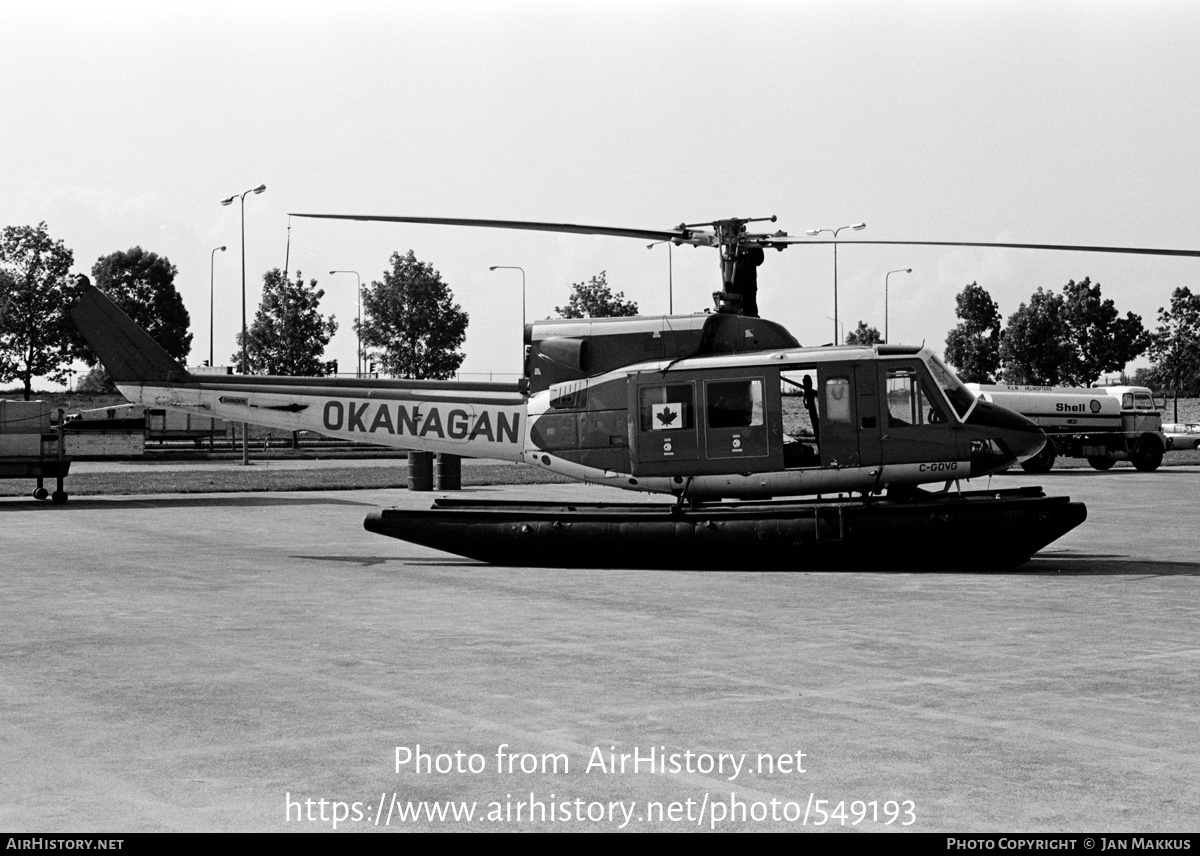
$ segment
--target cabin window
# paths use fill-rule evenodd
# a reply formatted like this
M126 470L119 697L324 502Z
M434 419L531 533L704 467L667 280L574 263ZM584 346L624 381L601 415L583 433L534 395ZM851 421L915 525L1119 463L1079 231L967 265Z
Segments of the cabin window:
M761 426L764 420L763 409L763 387L761 379L711 382L706 385L708 427L714 428L736 428Z
M829 422L836 423L851 423L851 415L850 382L848 378L835 377L826 379L824 390L825 394L824 419Z
M691 384L648 387L641 388L639 414L641 431L666 431L692 428L694 424L694 399L693 388Z
M1149 394L1143 392L1135 393L1135 408L1141 410L1150 410L1155 409L1153 399Z
M898 368L887 370L887 403L890 428L946 423L946 415L935 397L913 368Z
M815 436L817 421L817 390L815 370L780 372L784 433L793 436Z

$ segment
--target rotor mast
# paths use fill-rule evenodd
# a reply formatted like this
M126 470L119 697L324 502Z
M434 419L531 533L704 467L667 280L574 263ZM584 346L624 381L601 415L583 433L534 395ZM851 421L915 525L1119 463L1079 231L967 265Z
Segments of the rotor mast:
M786 237L786 233L781 231L770 235L751 235L746 233L746 224L754 222L776 222L777 216L773 214L769 217L751 218L731 218L696 224L682 224L677 228L682 237L675 243L696 242L692 230L704 227L711 227L713 231L709 243L719 248L720 256L719 262L722 273L723 290L728 293L734 281L739 255L743 247L752 245L763 246L766 239Z

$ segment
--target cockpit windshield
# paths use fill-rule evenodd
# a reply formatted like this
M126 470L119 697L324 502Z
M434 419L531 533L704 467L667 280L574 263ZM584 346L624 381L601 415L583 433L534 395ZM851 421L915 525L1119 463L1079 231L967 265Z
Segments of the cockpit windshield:
M975 396L957 377L950 369L946 367L936 355L928 354L928 366L936 383L941 388L960 419L965 419L967 414L971 409L975 401Z

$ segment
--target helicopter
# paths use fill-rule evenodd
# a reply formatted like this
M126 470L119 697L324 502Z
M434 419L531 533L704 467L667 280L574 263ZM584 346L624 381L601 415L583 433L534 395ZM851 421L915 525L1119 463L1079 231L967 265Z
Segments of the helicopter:
M845 543L848 530L863 527L861 509L873 504L869 517L922 520L932 496L922 485L955 483L1003 471L1038 454L1047 440L1040 427L1021 415L976 397L927 347L886 344L805 348L780 324L742 311L764 251L812 241L778 232L751 234L746 226L771 218L730 218L661 231L525 221L295 213L297 217L517 229L618 236L718 248L722 289L713 294L716 311L702 314L542 320L525 324L525 373L517 384L369 378L314 378L197 374L176 362L99 290L84 283L71 316L119 389L133 403L407 449L524 463L581 481L672 496L670 527L697 510L733 515L748 532L715 550L690 535L685 550L647 533L637 562L659 564L666 553L683 562L744 561L742 538L765 540L778 510L754 506L766 499L816 497L818 504L792 508L783 518L811 520L812 540ZM516 520L494 504L482 510L462 501L441 501L440 511L464 521L431 542L435 507L417 522L401 522L399 513L368 518L367 529L492 561L529 559L519 533L540 530L543 511L553 518L546 526L561 531L563 510L525 507ZM591 531L579 520L571 524L586 543L605 541L604 533L644 525L644 512L609 506ZM1198 251L1003 243L854 241L858 243L995 247L1195 255ZM1086 515L1075 502L1060 522L1022 541L1010 558L1019 563ZM956 507L976 516L985 530L1011 511L988 508L959 491ZM556 551L556 561L613 561L630 551L613 547L583 556L575 547ZM480 532L479 515L494 522L496 539L473 548L465 532ZM850 554L869 555L868 536L860 535ZM806 539L793 532L779 536L789 545ZM1047 512L1024 503L1032 521ZM785 409L797 411L804 410L785 427ZM976 530L960 526L958 538Z

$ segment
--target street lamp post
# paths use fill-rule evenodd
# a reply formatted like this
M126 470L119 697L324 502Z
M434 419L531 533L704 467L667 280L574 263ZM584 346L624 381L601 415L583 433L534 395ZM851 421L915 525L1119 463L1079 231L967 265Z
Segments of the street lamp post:
M521 266L494 265L489 267L489 270L494 271L498 269L514 269L521 272L522 282L522 331L526 322L526 285L525 272Z
M824 316L828 320L835 322L835 337L839 336L838 329L844 330L844 324L831 316ZM845 344L843 338L835 338L834 345L838 345Z
M910 274L912 271L911 267L904 269L898 269L887 272L885 276L885 322L884 343L890 343L888 328L888 280L891 274L901 272Z
M356 289L358 315L357 328L358 335L356 373L356 378L361 378L363 358L361 334L362 318L361 285L361 277L357 271L349 270L330 270L330 275L342 273L353 273L356 277L357 284Z
M673 314L673 274L672 251L673 244L670 240L657 241L647 245L648 250L661 243L666 243L668 246L668 271L669 275L668 279L669 289L669 314Z
M235 194L221 201L222 206L228 206L236 199L240 199L241 217L241 261L242 299L241 374L248 374L246 308L245 248L244 207L245 196L252 192L259 195L267 189L264 183L244 192L239 195ZM243 422L242 427L243 437L243 465L249 465L248 442L248 424Z
M524 328L526 324L526 277L524 269L519 266L495 265L488 268L492 271L500 269L514 269L521 272L522 290L522 323L521 327L522 333L522 352L524 349ZM522 357L522 365L524 365L524 354Z
M864 229L866 225L864 221L856 224L850 224L834 228L824 228L807 230L806 234L810 236L816 236L824 232L828 232L834 237L834 315L832 319L835 323L835 336L837 335L838 301L837 256L837 234L844 229L849 228L856 231Z
M213 249L210 255L210 354L209 367L215 367L214 350L214 277L215 251L224 251L228 248L225 246L221 246Z

